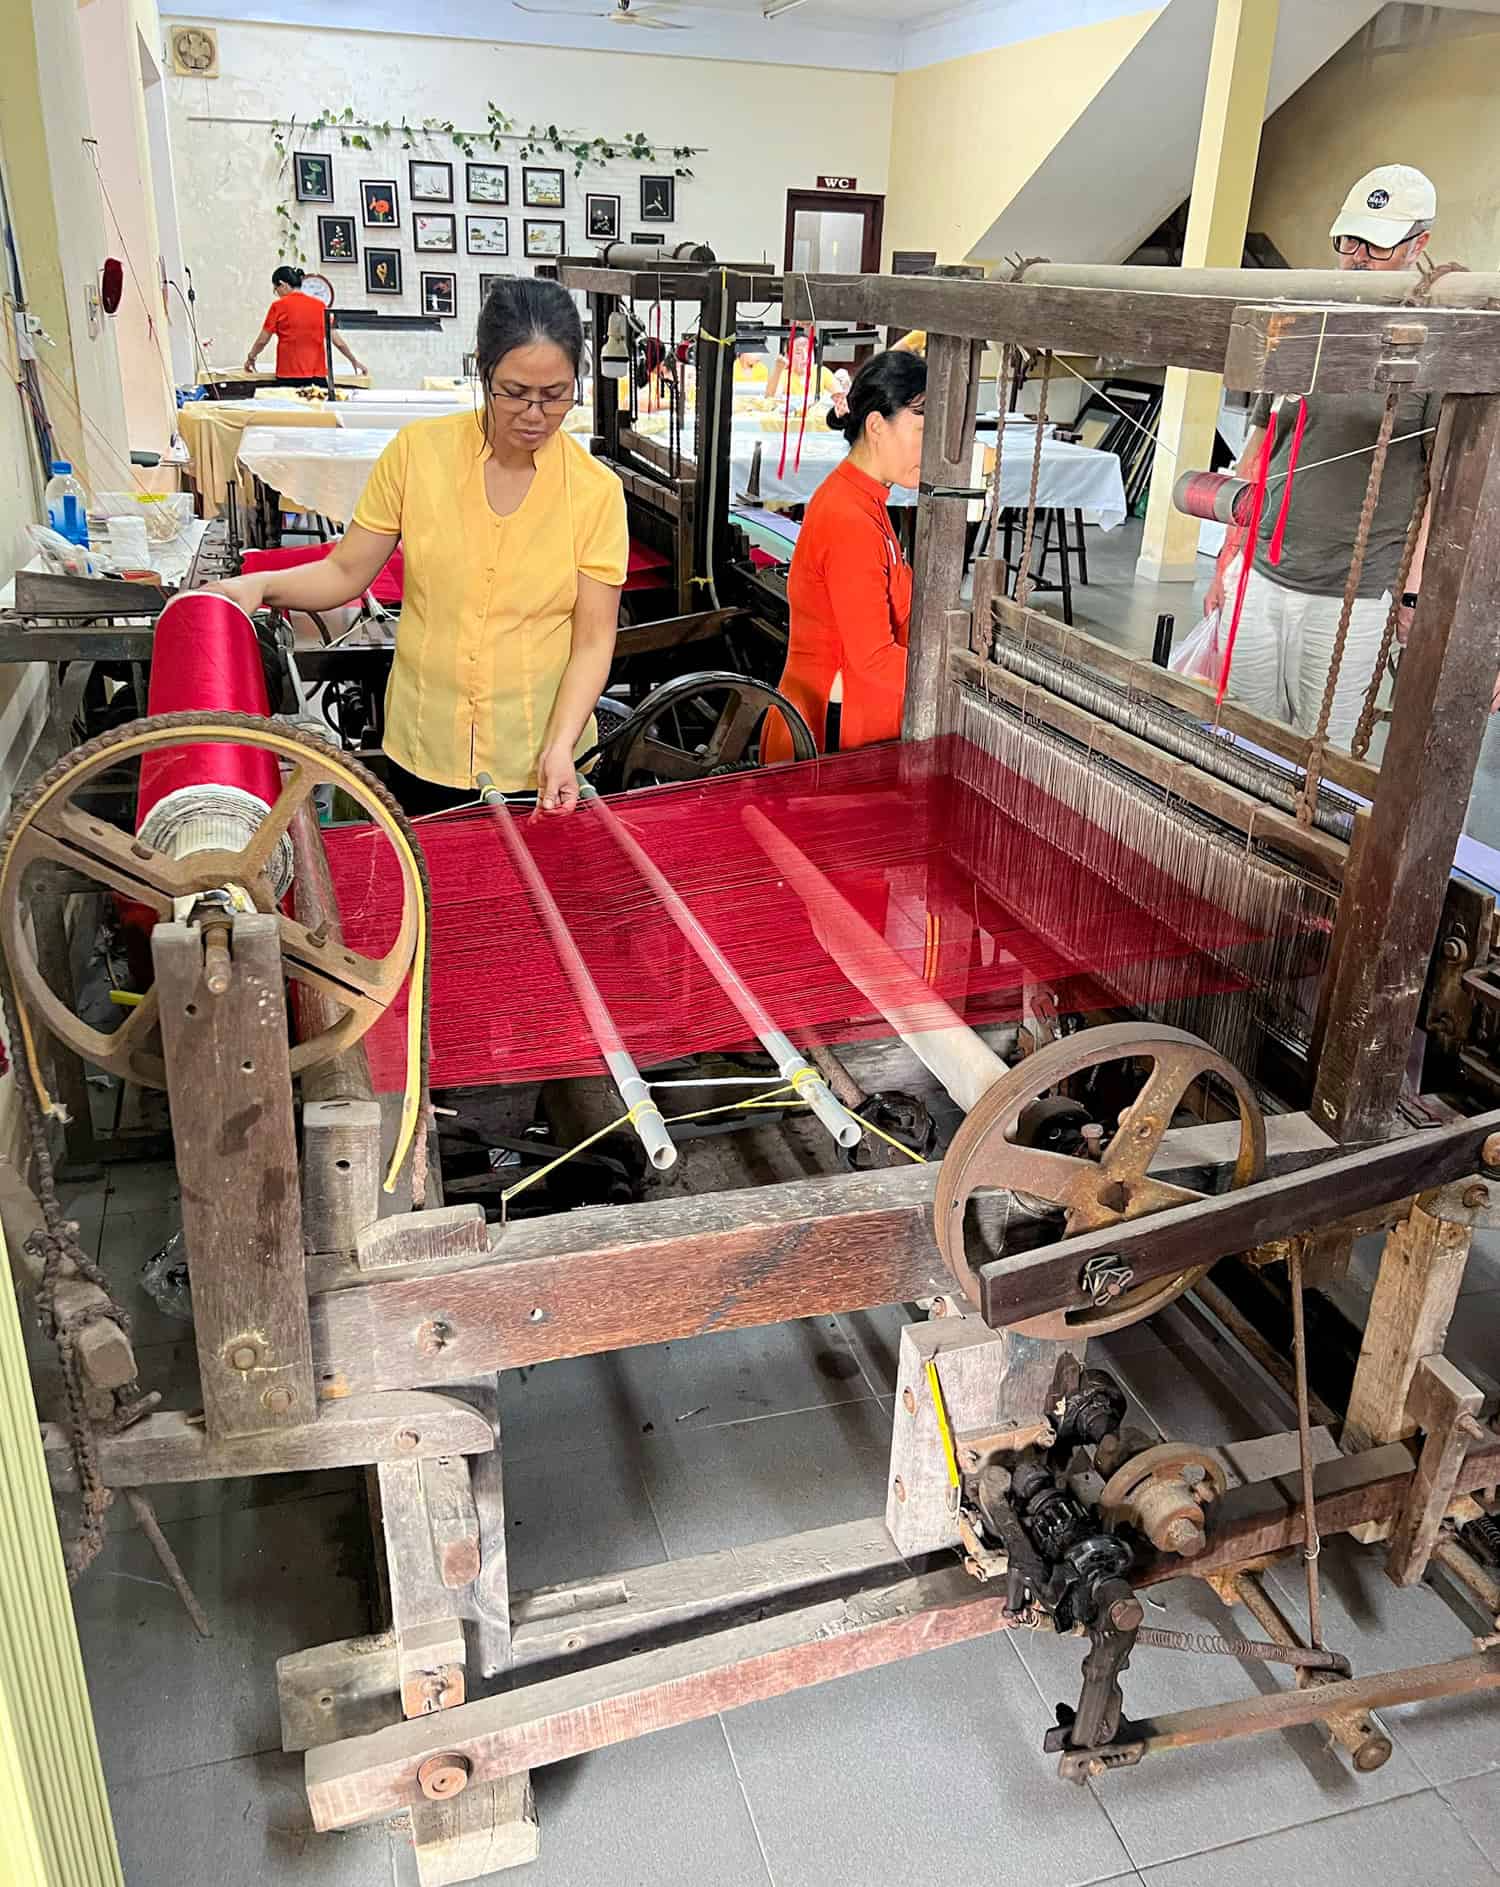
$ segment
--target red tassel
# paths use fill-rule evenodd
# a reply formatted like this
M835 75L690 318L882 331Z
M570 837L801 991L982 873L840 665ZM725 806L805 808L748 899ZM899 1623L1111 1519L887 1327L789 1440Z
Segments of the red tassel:
M811 376L814 370L816 324L809 324L807 335L807 363L804 380L804 391L794 469L800 471L800 459L809 403Z
M1308 416L1307 399L1302 396L1291 442L1283 494L1268 552L1269 563L1278 566L1281 562L1294 475ZM1268 425L1268 434L1273 428Z
M1216 706L1222 703L1230 674L1233 651L1249 576L1268 479L1275 427L1267 424L1255 476L1251 511L1243 552L1243 560L1215 698Z
M790 327L786 358L787 366L782 445L778 468L778 481L784 477L788 449L792 375L798 325L794 320Z

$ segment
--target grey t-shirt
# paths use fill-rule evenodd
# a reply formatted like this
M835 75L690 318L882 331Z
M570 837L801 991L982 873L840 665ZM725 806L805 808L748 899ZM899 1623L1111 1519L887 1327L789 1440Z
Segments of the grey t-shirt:
M1263 508L1254 560L1255 569L1281 586L1300 592L1338 597L1343 592L1386 396L1375 394L1315 395L1308 400L1308 417L1294 476L1281 563L1272 566L1266 553L1281 506L1290 447L1299 404L1297 397L1284 397L1277 411L1269 484ZM1436 426L1441 395L1412 393L1399 400L1389 450L1358 592L1359 597L1376 597L1393 585L1433 436L1402 438ZM1265 426L1271 416L1271 397L1263 394L1251 405L1251 426Z

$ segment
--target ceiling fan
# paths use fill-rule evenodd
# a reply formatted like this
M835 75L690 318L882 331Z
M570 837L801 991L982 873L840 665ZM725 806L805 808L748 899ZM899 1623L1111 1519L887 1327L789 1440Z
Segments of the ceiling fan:
M672 0L618 0L612 9L601 11L527 4L525 0L511 0L517 10L532 14L584 18L599 18L608 22L625 26L655 30L691 30L688 26L656 16L667 6L673 4Z

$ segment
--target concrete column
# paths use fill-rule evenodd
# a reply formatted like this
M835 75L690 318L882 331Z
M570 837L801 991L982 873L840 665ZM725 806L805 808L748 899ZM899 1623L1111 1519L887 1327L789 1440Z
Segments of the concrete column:
M1279 0L1219 0L1206 85L1183 257L1184 267L1239 267L1248 222L1278 18ZM1196 551L1199 522L1172 511L1170 491L1179 470L1208 466L1221 393L1220 376L1174 368L1167 371L1156 453L1137 575L1148 581L1192 581L1198 574Z

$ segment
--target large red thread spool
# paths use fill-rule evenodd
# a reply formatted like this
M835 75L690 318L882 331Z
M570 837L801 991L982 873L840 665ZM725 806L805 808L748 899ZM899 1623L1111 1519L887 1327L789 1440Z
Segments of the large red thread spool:
M1254 484L1231 474L1188 470L1179 475L1173 486L1173 506L1188 516L1204 520L1243 526L1249 525L1254 499Z
M237 851L246 846L280 792L280 770L273 753L246 745L202 742L152 750L142 760L137 803L137 832L145 842L176 857L204 849ZM152 716L187 711L236 712L269 718L269 700L259 644L251 617L230 598L205 592L186 592L172 599L161 613L154 636L147 712ZM270 877L278 898L290 887L291 845L284 835L272 860Z

